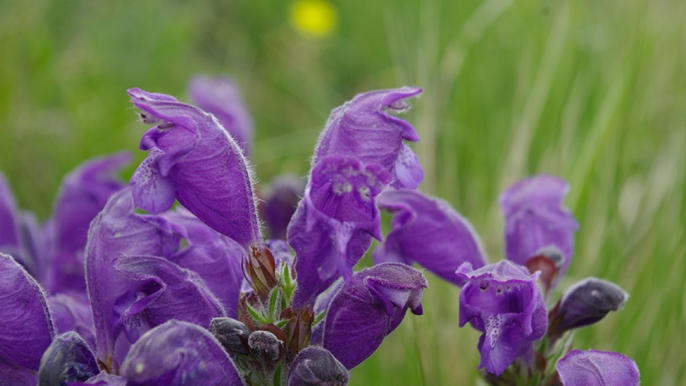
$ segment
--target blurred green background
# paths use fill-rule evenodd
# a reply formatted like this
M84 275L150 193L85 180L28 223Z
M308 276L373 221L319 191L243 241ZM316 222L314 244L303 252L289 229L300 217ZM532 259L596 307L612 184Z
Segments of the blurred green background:
M577 334L576 348L620 351L636 360L645 385L682 385L686 383L686 214L684 198L686 150L686 3L682 0L515 0L331 1L337 22L326 36L311 36L296 29L291 21L292 2L279 0L192 1L151 0L143 1L0 0L0 166L12 183L20 205L47 217L61 177L86 158L130 148L139 162L145 155L135 149L146 126L137 122L124 89L131 87L172 94L186 101L186 82L194 73L228 73L240 83L256 121L257 133L253 159L261 185L283 171L306 174L312 149L331 109L362 91L413 84L426 90L407 116L423 139L415 147L425 168L426 178L421 190L444 197L475 225L493 262L501 258L503 220L496 205L499 192L514 180L540 171L568 178L573 188L566 202L581 223L575 258L561 288L590 275L615 281L632 294L624 310ZM431 288L425 292L423 317L409 317L369 360L353 371L352 385L474 385L478 360L476 330L458 328L458 290L429 275Z

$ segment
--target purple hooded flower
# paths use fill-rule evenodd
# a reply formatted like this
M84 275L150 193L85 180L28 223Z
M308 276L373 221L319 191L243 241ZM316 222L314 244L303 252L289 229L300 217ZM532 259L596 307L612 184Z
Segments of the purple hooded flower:
M38 374L39 386L62 386L64 383L72 381L85 381L99 373L98 366L94 357L86 342L76 332L69 332L56 336L42 357Z
M212 228L232 238L245 248L252 244L260 245L261 239L249 168L241 149L227 132L212 115L192 106L181 103L171 96L151 93L138 89L129 89L132 103L142 110L141 115L144 122L158 124L143 135L139 149L149 151L148 157L141 163L131 179L135 205L151 213L156 214L169 209L176 199L185 207Z
M361 363L379 347L383 339L393 331L401 322L408 308L415 314L422 315L421 301L424 289L429 287L422 272L404 264L392 263L384 263L354 274L351 279L334 297L328 309L324 323L323 347L331 352L346 368L351 369Z
M563 358L558 362L556 367L561 381L564 386L638 386L640 383L640 376L638 368L632 359L619 353L593 350L586 351L576 350L572 350Z
M518 357L527 358L532 352L532 342L539 339L546 333L547 315L542 293L536 282L539 273L530 274L526 268L505 260L495 263L473 271L470 263L463 263L456 272L463 285L460 295L460 328L469 322L473 328L483 333L477 346L482 355L480 369L485 367L489 373L500 375Z
M521 265L526 265L529 259L538 254L541 249L548 247L555 247L563 253L564 260L558 278L564 275L572 257L574 244L574 234L578 228L578 224L571 213L562 206L563 197L567 194L569 187L565 181L556 177L545 175L539 175L519 181L506 190L500 197L500 205L505 214L506 220L505 233L507 258Z
M252 118L237 86L234 81L227 77L196 76L191 80L189 88L191 98L193 103L199 108L215 116L224 128L244 150L246 155L249 155L254 132L254 126Z
M339 277L350 278L353 267L369 248L372 236L381 240L380 213L375 204L375 198L388 184L390 177L388 173L377 164L364 166L355 158L335 156L330 156L322 159L314 165L309 186L288 228L288 237L289 243L296 253L295 269L297 274L297 285L292 305L297 309L313 303L317 295L326 289Z
M347 385L349 378L348 370L326 349L319 347L307 347L298 354L291 366L288 378L288 386L343 386Z
M240 386L244 385L232 361L213 336L202 328L189 323L172 320L149 331L133 345L122 366L121 371L122 377L128 380L127 386L183 386L190 385L217 386Z
M245 251L238 243L209 227L182 207L176 211L164 214L163 217L176 227L183 237L186 243L185 247L170 255L168 259L182 267L198 273L212 293L219 299L226 310L228 316L235 317L243 276L241 265L244 259Z
M55 204L54 213L46 229L53 234L47 236L52 243L48 282L47 285L49 292L53 293L71 290L81 292L85 290L85 285L83 264L83 251L86 245L89 226L91 222L104 207L109 197L127 185L116 178L115 174L130 161L130 155L127 151L115 154L91 160L83 164L66 176L61 185Z
M96 357L108 366L119 365L114 363L115 343L123 329L121 302L131 296L130 280L117 272L114 268L114 260L123 255L143 255L168 256L178 248L180 236L164 218L157 216L136 214L130 189L125 189L112 195L102 212L93 220L89 232L89 239L86 251L86 280L96 333ZM128 344L124 344L120 359L125 355Z
M378 164L393 175L393 186L398 187L416 188L423 178L423 172L417 158L409 147L402 140L418 141L419 137L411 124L389 113L390 112L405 112L409 107L405 99L419 94L422 90L418 88L404 87L399 89L381 90L358 94L352 100L333 110L319 139L313 159L313 165L317 164L321 159L329 155L353 156L359 159L363 165Z
M2 310L2 321L0 325L0 362L15 366L37 371L39 367L41 357L50 344L55 333L55 328L47 304L44 292L39 285L13 257L0 253L0 310Z
M264 220L269 229L269 234L272 239L286 239L288 225L292 217L296 210L297 206L304 194L306 183L306 179L293 175L282 175L276 177L271 183L263 205L261 207L261 213Z
M487 264L478 238L469 222L463 218L445 201L427 196L415 190L405 189L385 190L377 199L378 205L394 214L391 233L387 234L385 241L374 252L375 263L388 262L401 262L407 264L418 263L438 276L455 284L460 282L454 271L463 263L468 262L477 269Z
M68 294L57 294L48 298L48 302L55 325L58 333L65 333L69 331L75 331L83 338L91 349L95 349L95 333L92 313L88 299L87 294L72 293Z

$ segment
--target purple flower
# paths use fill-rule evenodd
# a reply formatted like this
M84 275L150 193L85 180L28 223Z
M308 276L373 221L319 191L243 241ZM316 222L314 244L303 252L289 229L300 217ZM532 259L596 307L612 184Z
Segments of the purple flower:
M593 350L586 351L576 350L572 350L563 358L557 363L556 367L561 381L564 386L638 386L640 383L640 376L638 368L635 363L631 358L615 352L608 352Z
M43 290L39 285L13 257L0 253L0 310L2 310L2 321L0 325L0 363L5 363L12 366L37 371L39 367L41 356L50 344L55 333L55 329Z
M574 244L574 234L578 228L578 224L571 213L562 206L563 197L567 194L569 187L565 181L556 177L545 175L539 175L519 181L506 190L500 197L500 205L505 214L506 220L505 233L507 258L521 265L526 265L529 259L539 254L540 250L547 247L555 247L562 251L564 259L558 278L564 275L572 257Z
M300 352L293 362L288 378L288 386L343 386L347 385L349 378L349 374L347 370L330 352L323 348L319 347L308 347Z
M333 110L319 139L313 159L313 166L328 155L352 156L358 158L363 165L378 164L394 176L392 186L399 187L416 188L423 178L423 172L413 152L402 140L406 140L414 142L420 139L411 124L389 113L390 112L405 112L409 107L405 99L419 94L422 90L418 88L404 87L399 89L381 90L358 94L352 100Z
M532 343L546 334L547 316L542 293L536 282L539 273L530 274L526 268L506 260L473 270L470 263L465 263L459 267L457 274L463 285L460 295L460 328L469 322L473 328L483 333L477 346L481 354L481 362L479 368L485 368L489 373L500 375L518 357L528 358L532 353Z
M251 171L241 149L228 133L212 115L192 106L181 103L171 96L151 93L138 89L129 89L132 103L142 110L141 116L144 122L158 124L143 135L139 149L149 151L148 157L141 163L131 179L135 204L150 213L157 214L170 208L176 199L201 220L214 229L232 238L245 248L252 244L260 245L261 239L250 175Z
M98 366L95 359L86 342L76 332L67 332L67 333L56 336L42 357L38 374L39 386L62 386L64 383L72 381L85 381L99 373Z
M331 352L346 368L351 369L361 363L379 347L383 339L395 329L403 319L408 308L415 314L422 315L421 301L424 289L429 287L422 272L403 264L393 263L384 263L354 274L349 282L339 290L329 305L324 324L323 347Z
M304 194L306 183L305 179L299 177L294 175L282 175L275 178L271 183L264 204L261 208L262 216L268 227L270 235L272 239L286 239L288 225L292 217L296 210L297 206Z
M377 199L378 205L394 214L391 233L387 234L385 241L374 252L374 263L395 261L410 264L416 262L440 277L457 285L461 280L455 275L455 271L462 263L469 262L474 268L479 268L487 264L478 238L469 222L463 218L445 201L427 196L417 191L408 189L386 190Z
M130 161L130 155L127 151L116 154L94 159L84 163L65 177L61 185L55 204L53 216L49 222L47 229L51 234L47 238L52 242L49 272L46 286L51 293L62 292L71 290L81 292L85 290L85 286L83 262L83 251L86 245L89 224L104 207L109 197L114 193L127 186L114 176L118 171Z
M122 302L134 295L131 291L135 289L130 286L130 280L119 273L114 267L114 260L123 255L139 255L168 256L178 248L180 236L164 218L157 216L136 214L130 189L126 189L112 195L102 212L93 220L89 232L89 239L86 251L86 281L96 332L96 357L108 366L118 367L118 362L114 362L115 344L124 331ZM129 339L123 339L118 357L122 360L128 349Z
M339 277L350 278L353 267L369 248L372 236L381 240L380 213L375 204L375 198L387 185L390 179L389 174L377 164L363 166L356 158L335 156L330 156L321 159L313 168L309 185L288 228L288 237L289 243L296 253L295 267L298 285L294 297L293 304L296 309L313 304L317 295L328 288Z
M123 363L121 370L121 376L128 381L126 386L177 386L192 385L215 386L240 386L244 385L231 359L209 332L193 324L172 320L149 331L134 344Z
M254 127L252 118L237 86L234 81L226 77L195 76L191 81L189 87L190 95L193 103L199 108L215 116L224 128L244 150L246 155L249 155L254 132Z

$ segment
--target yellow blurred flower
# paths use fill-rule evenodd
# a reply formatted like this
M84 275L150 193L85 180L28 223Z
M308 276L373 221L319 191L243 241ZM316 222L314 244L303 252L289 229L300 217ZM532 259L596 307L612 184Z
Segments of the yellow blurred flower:
M338 20L338 16L336 11L332 4L324 0L298 0L293 5L291 9L290 20L291 24L302 34L306 36L322 38L330 35L336 29Z

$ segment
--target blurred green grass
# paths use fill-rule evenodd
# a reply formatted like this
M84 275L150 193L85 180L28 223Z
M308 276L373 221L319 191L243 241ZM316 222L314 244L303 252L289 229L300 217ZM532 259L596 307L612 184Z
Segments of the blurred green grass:
M317 41L300 36L288 23L289 2L273 0L200 1L26 1L0 0L0 168L9 176L21 206L35 210L43 218L49 214L60 178L85 158L129 148L139 161L144 155L134 149L146 128L137 123L124 90L133 86L184 97L187 78L198 72L231 74L241 84L258 126L254 163L262 184L281 172L306 173L314 143L331 109L363 90L416 84L426 90L408 115L423 139L415 146L428 174L422 190L445 198L474 223L493 262L502 256L502 219L496 204L499 191L518 178L542 171L569 179L573 187L567 201L581 224L575 257L561 288L589 275L612 279L633 294L624 310L577 334L577 347L619 351L637 360L644 385L683 385L686 381L686 284L685 189L686 139L686 3L680 0L593 1L525 0L336 2L340 27L331 37ZM459 290L429 276L431 288L424 295L425 316L408 318L371 358L353 372L352 384L443 385L474 384L478 360L476 331L457 328Z

